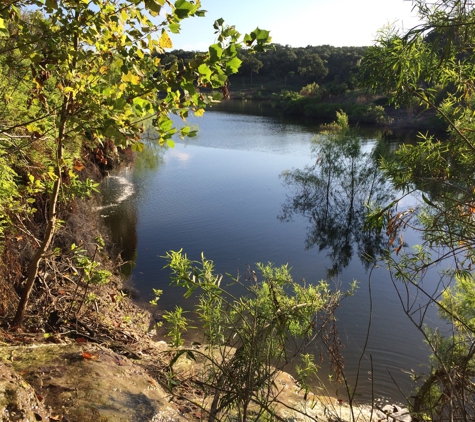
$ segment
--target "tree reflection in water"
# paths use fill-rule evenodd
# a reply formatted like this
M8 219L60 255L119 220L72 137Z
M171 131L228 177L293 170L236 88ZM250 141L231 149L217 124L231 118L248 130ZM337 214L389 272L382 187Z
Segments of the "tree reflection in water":
M290 222L295 214L303 215L311 224L308 228L306 243L306 250L318 245L319 250L329 250L328 255L332 262L332 267L327 271L330 277L338 275L349 263L356 248L359 257L366 269L384 250L384 240L381 230L365 230L364 225L368 212L368 205L374 206L386 204L393 199L395 193L390 184L384 178L378 167L378 160L386 151L383 141L379 141L371 151L364 151L358 131L349 127L345 115L339 115L337 123L329 125L314 141L312 152L316 160L315 165L284 172L280 176L286 185L293 190L293 195L288 195L278 219Z

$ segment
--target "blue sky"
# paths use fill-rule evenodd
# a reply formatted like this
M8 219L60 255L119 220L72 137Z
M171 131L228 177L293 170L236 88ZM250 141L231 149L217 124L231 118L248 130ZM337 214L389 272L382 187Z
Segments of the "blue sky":
M215 42L214 31L212 25L215 20L222 17L228 25L234 25L242 33L250 32L257 27L270 30L273 42L294 47L329 44L335 46L363 46L372 45L378 30L389 23L396 23L397 26L409 29L418 23L416 13L412 11L412 2L405 0L296 0L292 2L288 0L202 0L202 8L207 10L206 17L189 19L183 22L181 34L172 38L174 48L189 50L206 50L209 45Z

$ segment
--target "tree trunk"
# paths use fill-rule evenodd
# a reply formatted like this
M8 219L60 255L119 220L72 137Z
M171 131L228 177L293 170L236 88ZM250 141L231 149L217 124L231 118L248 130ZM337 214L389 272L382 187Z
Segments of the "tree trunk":
M39 271L40 265L45 253L48 249L54 236L56 225L56 218L58 199L62 183L61 174L63 155L63 141L67 116L68 99L64 97L62 107L58 132L56 158L56 166L55 170L56 178L49 200L47 220L47 224L43 238L28 267L28 273L25 285L22 292L15 316L12 322L12 327L17 328L21 326L29 299L32 290Z
M26 308L33 286L38 274L40 264L44 254L48 249L54 234L54 230L56 223L56 208L61 182L61 174L55 183L51 197L48 212L48 220L46 230L41 244L34 255L28 269L28 275L15 316L12 322L13 327L19 327L22 322Z

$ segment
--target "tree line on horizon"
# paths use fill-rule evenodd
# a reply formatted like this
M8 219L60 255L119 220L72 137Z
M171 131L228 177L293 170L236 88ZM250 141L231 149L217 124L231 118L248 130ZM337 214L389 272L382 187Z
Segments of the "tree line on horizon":
M260 52L255 52L245 48L238 49L238 57L242 62L238 72L229 78L231 89L243 89L262 84L271 84L290 89L298 89L310 83L324 84L329 92L333 94L341 94L354 89L358 86L358 80L359 66L367 47L336 47L329 45L294 47L288 45L272 44L270 49ZM162 60L169 65L190 61L194 58L197 52L178 49L165 54Z

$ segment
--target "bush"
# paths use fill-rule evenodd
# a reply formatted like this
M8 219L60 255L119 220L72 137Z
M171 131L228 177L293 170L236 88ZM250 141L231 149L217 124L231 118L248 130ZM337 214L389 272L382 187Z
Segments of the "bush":
M250 268L244 282L229 275L231 284L224 288L223 276L215 275L213 262L202 256L199 262L189 260L185 253L171 251L166 254L167 266L172 270L172 283L186 288L185 297L198 293L198 302L196 313L206 347L199 349L177 349L171 367L184 354L195 360L199 356L207 370L201 375L202 379L194 378L190 381L202 389L210 404L205 410L209 413L209 421L219 420L219 415L229 415L230 411L237 412L237 420L246 420L252 412L252 420L258 420L262 415L272 413L272 405L278 402L278 391L274 382L278 372L289 365L319 337L337 366L341 368L342 357L339 353L339 341L336 334L334 312L343 297L353 291L345 293L332 290L327 282L322 281L315 285L293 282L287 264L277 268L270 264L257 264L260 276ZM308 388L308 381L317 371L313 356L307 353L298 366L299 381L303 388ZM246 293L240 297L231 294L230 285L239 286Z
M315 99L321 99L322 95L322 90L318 84L314 82L314 83L309 84L302 88L300 92L300 95L307 97L311 97Z

